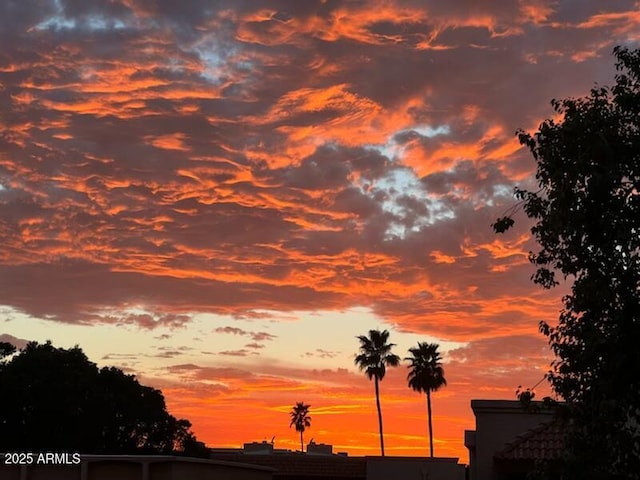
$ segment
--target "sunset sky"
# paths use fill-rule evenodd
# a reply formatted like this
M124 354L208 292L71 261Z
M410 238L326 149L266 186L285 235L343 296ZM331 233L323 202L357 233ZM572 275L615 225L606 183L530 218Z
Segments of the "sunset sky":
M7 0L0 2L0 337L21 347L27 340L50 341L61 347L81 346L94 363L119 367L163 391L171 414L190 419L197 437L211 446L239 447L245 442L275 439L276 448L298 449L299 439L287 415L297 400L311 404L312 427L304 436L353 455L380 453L373 385L354 365L359 335L373 328L387 328L401 358L420 340L440 343L448 386L433 396L435 455L468 459L462 432L475 426L470 399L515 399L515 388L537 384L552 358L537 322L557 318L564 286L546 292L531 283L527 253L535 248L524 213L515 215L516 226L505 235L495 235L489 225L514 203L513 186L534 187L534 159L516 142L515 129L535 130L542 120L553 116L550 99L585 95L594 84L611 84L615 73L611 51L617 43L636 48L640 42L640 1L442 0L219 0ZM389 370L381 385L387 455L427 455L426 398L406 388L407 367Z

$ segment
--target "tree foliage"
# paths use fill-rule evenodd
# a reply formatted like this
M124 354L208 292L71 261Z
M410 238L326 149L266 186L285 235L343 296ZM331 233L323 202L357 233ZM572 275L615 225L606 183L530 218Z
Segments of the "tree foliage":
M90 361L79 347L68 349L56 348L49 342L42 344L31 342L9 361L0 365L0 451L41 451L64 450L88 453L129 454L138 453L177 453L204 457L206 449L190 430L191 424L187 420L177 419L167 412L164 398L160 390L140 385L133 375L128 375L113 366L100 369Z
M404 358L409 362L408 385L415 391L425 393L427 398L427 408L430 446L430 456L434 457L432 418L431 393L436 391L443 387L447 384L444 374L444 369L442 363L442 358L438 350L439 345L425 342L418 342L417 347L409 348L410 357Z
M572 424L566 458L564 478L597 479L640 479L640 304L640 51L617 47L614 51L617 73L615 86L593 88L587 97L552 101L553 108L561 117L560 121L546 120L534 135L518 131L520 142L530 150L537 164L536 179L541 190L534 192L516 188L516 195L527 216L535 221L532 232L540 246L540 251L530 253L530 260L537 268L532 280L547 289L557 285L557 272L572 282L571 292L563 298L563 307L556 326L541 321L540 330L548 339L556 357L548 376L553 388L567 403ZM493 227L498 232L508 229L513 222L509 215L497 220Z
M311 427L311 418L309 415L309 411L310 405L304 404L304 402L297 402L290 412L291 419L290 423L290 427L295 426L296 431L300 433L300 437L301 451L304 451L303 433L306 429Z
M4 362L5 361L5 357L7 357L11 355L16 352L16 347L13 345L7 342L0 342L0 362Z
M361 335L357 337L360 342L360 352L354 359L355 364L360 370L365 372L369 380L374 380L374 384L378 417L381 451L381 455L384 456L384 442L382 416L380 402L379 387L379 383L385 376L387 366L397 367L400 362L400 357L390 352L396 344L388 343L390 333L386 330L370 330L368 336Z
M368 336L358 336L360 343L360 352L355 358L355 363L360 370L364 371L368 378L382 380L385 376L387 366L399 366L400 357L390 352L396 344L388 343L389 335L389 331L370 330Z

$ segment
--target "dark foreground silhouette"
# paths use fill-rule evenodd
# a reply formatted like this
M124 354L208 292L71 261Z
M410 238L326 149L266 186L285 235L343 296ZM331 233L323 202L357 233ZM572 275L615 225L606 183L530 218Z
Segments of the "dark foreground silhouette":
M181 454L193 456L206 456L206 447L194 437L189 421L175 418L167 412L164 397L160 390L141 385L135 378L114 367L99 368L89 360L79 347L68 349L56 348L49 342L42 344L31 342L18 354L10 344L0 344L0 451L80 451L84 453L117 454Z

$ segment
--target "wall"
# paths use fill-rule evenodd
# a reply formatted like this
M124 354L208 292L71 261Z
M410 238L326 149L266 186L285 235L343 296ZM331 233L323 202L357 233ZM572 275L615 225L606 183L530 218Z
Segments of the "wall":
M387 480L391 479L414 480L465 480L465 466L458 463L458 458L442 458L404 457L366 457L367 467L366 480Z
M525 411L519 401L495 400L471 400L471 406L476 418L475 443L475 454L470 454L471 468L470 480L501 480L499 473L495 470L493 458L494 454L501 450L509 443L515 440L517 436L539 425L552 419L553 413L549 410L542 410L538 413L529 413Z

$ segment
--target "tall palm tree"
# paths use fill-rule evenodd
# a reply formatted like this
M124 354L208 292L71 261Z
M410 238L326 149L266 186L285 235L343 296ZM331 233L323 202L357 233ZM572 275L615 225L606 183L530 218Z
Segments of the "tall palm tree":
M360 352L355 358L355 363L361 371L364 371L368 378L374 380L376 400L378 415L381 451L381 455L384 456L384 447L382 418L379 394L379 382L384 378L387 366L398 366L400 362L400 357L391 353L391 349L396 345L392 343L388 343L389 331L370 330L368 336L358 336L360 343Z
M303 441L303 433L307 427L311 427L311 418L309 415L309 411L310 405L307 405L302 402L297 402L290 413L291 418L290 427L295 425L296 431L300 432L301 451L304 452Z
M426 393L430 447L430 456L434 457L433 442L431 395L431 394L447 384L444 375L444 370L441 362L442 358L438 350L439 344L431 344L424 342L418 342L418 346L408 350L411 356L404 359L410 361L409 367L410 370L407 378L409 387L418 392Z

